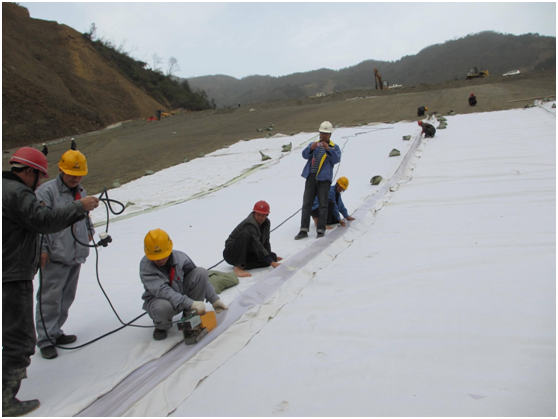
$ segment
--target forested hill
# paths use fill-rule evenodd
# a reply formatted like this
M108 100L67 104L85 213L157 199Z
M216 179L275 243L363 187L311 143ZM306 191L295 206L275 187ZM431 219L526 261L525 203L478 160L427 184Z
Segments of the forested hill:
M295 99L316 95L319 91L327 94L339 91L367 89L374 88L374 66L378 69L384 80L392 84L401 84L407 86L423 83L434 83L452 80L464 80L469 67L476 67L489 70L490 74L500 75L511 70L519 70L526 73L531 70L556 69L556 38L531 34L516 36L487 31L427 47L415 55L404 56L399 60L392 62L370 60L364 61L354 66L338 70L322 69L279 77L263 76L250 76L240 79L224 75L214 75L187 79L191 86L205 91L209 97L214 99L218 107L233 106L239 103L250 103L270 100Z

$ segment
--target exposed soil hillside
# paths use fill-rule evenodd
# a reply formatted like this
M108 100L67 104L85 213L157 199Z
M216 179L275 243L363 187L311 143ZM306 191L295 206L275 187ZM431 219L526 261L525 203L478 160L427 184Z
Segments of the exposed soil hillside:
M248 105L228 110L212 110L193 113L181 113L158 122L148 122L141 120L128 121L111 128L75 137L79 148L87 157L90 170L83 183L90 193L99 193L103 186L110 187L116 179L123 183L142 177L147 170L157 171L182 162L183 158L194 159L202 152L208 153L246 138L260 138L269 132L256 130L274 124L272 134L281 133L316 132L321 122L327 120L338 126L353 126L366 123L417 120L416 107L423 105L428 106L430 111L437 111L444 114L453 109L458 114L523 108L527 104L533 103L534 98L556 97L556 72L532 72L512 77L491 77L481 80L448 82L439 84L418 85L413 89L398 91L369 91L347 92L316 98L288 101L279 101ZM48 157L51 176L57 174L57 163L62 153L69 148L69 136L49 147ZM471 91L478 97L478 105L472 109L466 102ZM12 151L3 154L3 169L9 168L8 161ZM278 147L288 142L288 138L277 138ZM443 136L451 136L451 121Z
M87 42L80 33L69 27L58 23L30 18L28 10L13 3L2 3L2 86L2 120L3 148L25 145L28 142L37 142L97 130L122 120L152 116L157 109L167 109L167 105L159 103L129 81L107 63Z

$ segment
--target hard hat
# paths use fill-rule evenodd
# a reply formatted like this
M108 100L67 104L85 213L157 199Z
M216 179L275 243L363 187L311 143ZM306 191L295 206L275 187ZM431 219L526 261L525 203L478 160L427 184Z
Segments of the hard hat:
M340 177L337 181L337 184L345 190L347 190L349 185L349 181L348 178L343 176L344 177Z
M88 171L87 165L87 161L84 155L80 152L76 150L69 150L62 155L59 163L59 167L65 174L73 176L83 176L87 175Z
M331 123L328 121L323 121L319 128L319 132L324 133L332 133L333 128Z
M48 178L48 163L46 158L44 154L38 150L34 148L30 147L23 147L15 151L9 162L10 164L18 166L18 165L31 167L40 171Z
M425 111L428 111L428 107L425 107Z
M470 96L474 96L474 94L475 93L471 92Z
M254 206L253 211L260 214L269 214L270 212L270 208L269 204L265 201L261 200L262 201L258 201Z
M167 257L171 254L173 247L173 243L168 234L163 230L159 229L149 231L144 240L144 251L147 258L154 261L163 259Z
M422 126L423 122L424 121L418 121L418 125L421 126Z

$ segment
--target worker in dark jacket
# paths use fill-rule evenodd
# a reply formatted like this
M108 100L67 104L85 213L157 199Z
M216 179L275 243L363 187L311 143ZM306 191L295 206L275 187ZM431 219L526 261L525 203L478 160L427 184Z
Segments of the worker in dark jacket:
M234 266L234 273L239 277L248 277L252 275L245 270L270 266L274 268L278 267L281 258L271 251L270 238L270 221L268 217L270 210L269 204L264 201L258 201L254 206L253 210L244 221L243 221L235 228L226 241L223 256L226 262Z
M424 134L426 139L427 138L432 138L434 137L436 132L436 128L432 125L428 123L422 121L418 121L418 125L422 127L422 130L421 135Z
M417 110L417 116L419 117L424 116L426 111L428 111L428 107L422 106L420 106Z
M333 224L339 224L344 228L346 224L345 220L351 221L356 219L349 215L341 197L341 194L347 190L349 185L349 179L343 176L338 179L335 185L331 185L328 198L328 212L326 225L326 229L334 229ZM317 227L319 211L319 203L317 197L312 208L312 216L315 224ZM341 213L344 218L344 220L340 215Z
M173 249L173 243L169 236L164 230L156 229L148 232L144 240L144 250L145 254L140 263L140 278L143 284L145 291L142 296L144 302L143 309L147 311L155 326L153 340L162 340L167 338L167 331L171 329L173 317L185 311L195 310L199 316L205 312L205 300L211 303L215 311L218 312L229 309L220 299L209 281L209 274L205 268L197 267L191 259L183 252Z
M473 107L476 106L477 102L476 95L475 97L474 93L471 93L468 99L469 105Z
M43 178L48 177L48 165L46 157L39 151L30 147L24 147L17 150L10 160L11 171L2 173L2 196L3 200L2 227L2 286L3 290L2 317L2 416L22 416L34 410L41 404L38 400L20 401L16 398L22 379L27 377L26 370L35 351L36 340L33 311L33 279L37 271L39 259L39 235L54 233L62 230L85 217L85 213L92 210L98 206L99 200L95 197L87 197L73 202L62 208L52 210L40 204L34 193Z

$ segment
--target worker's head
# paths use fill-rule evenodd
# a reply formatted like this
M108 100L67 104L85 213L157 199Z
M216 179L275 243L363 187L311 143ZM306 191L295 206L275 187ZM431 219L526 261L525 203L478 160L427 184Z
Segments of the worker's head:
M74 188L78 186L83 176L87 175L88 172L87 161L84 155L80 152L76 150L67 150L61 157L59 164L59 168L64 184L70 188Z
M323 121L319 128L320 138L321 141L326 141L328 142L331 136L333 128L331 123L328 121Z
M17 174L27 186L34 190L39 186L42 179L44 178L48 178L48 163L45 155L38 150L31 147L23 147L15 151L9 162L11 166L11 171Z
M343 176L338 179L337 178L336 186L337 192L341 193L347 190L349 185L349 181L348 178Z
M421 126L423 125L423 121L421 119L419 122L418 120L418 125Z
M147 258L152 261L158 266L163 266L167 261L171 254L173 247L173 243L168 234L163 229L156 229L148 232L144 239L144 251Z
M254 206L253 211L254 213L254 217L259 225L262 225L263 223L267 218L270 212L270 208L269 204L265 201L262 200L257 202Z
M425 107L425 111L428 111L428 107Z
M475 93L471 92L470 96L474 96L474 94Z

